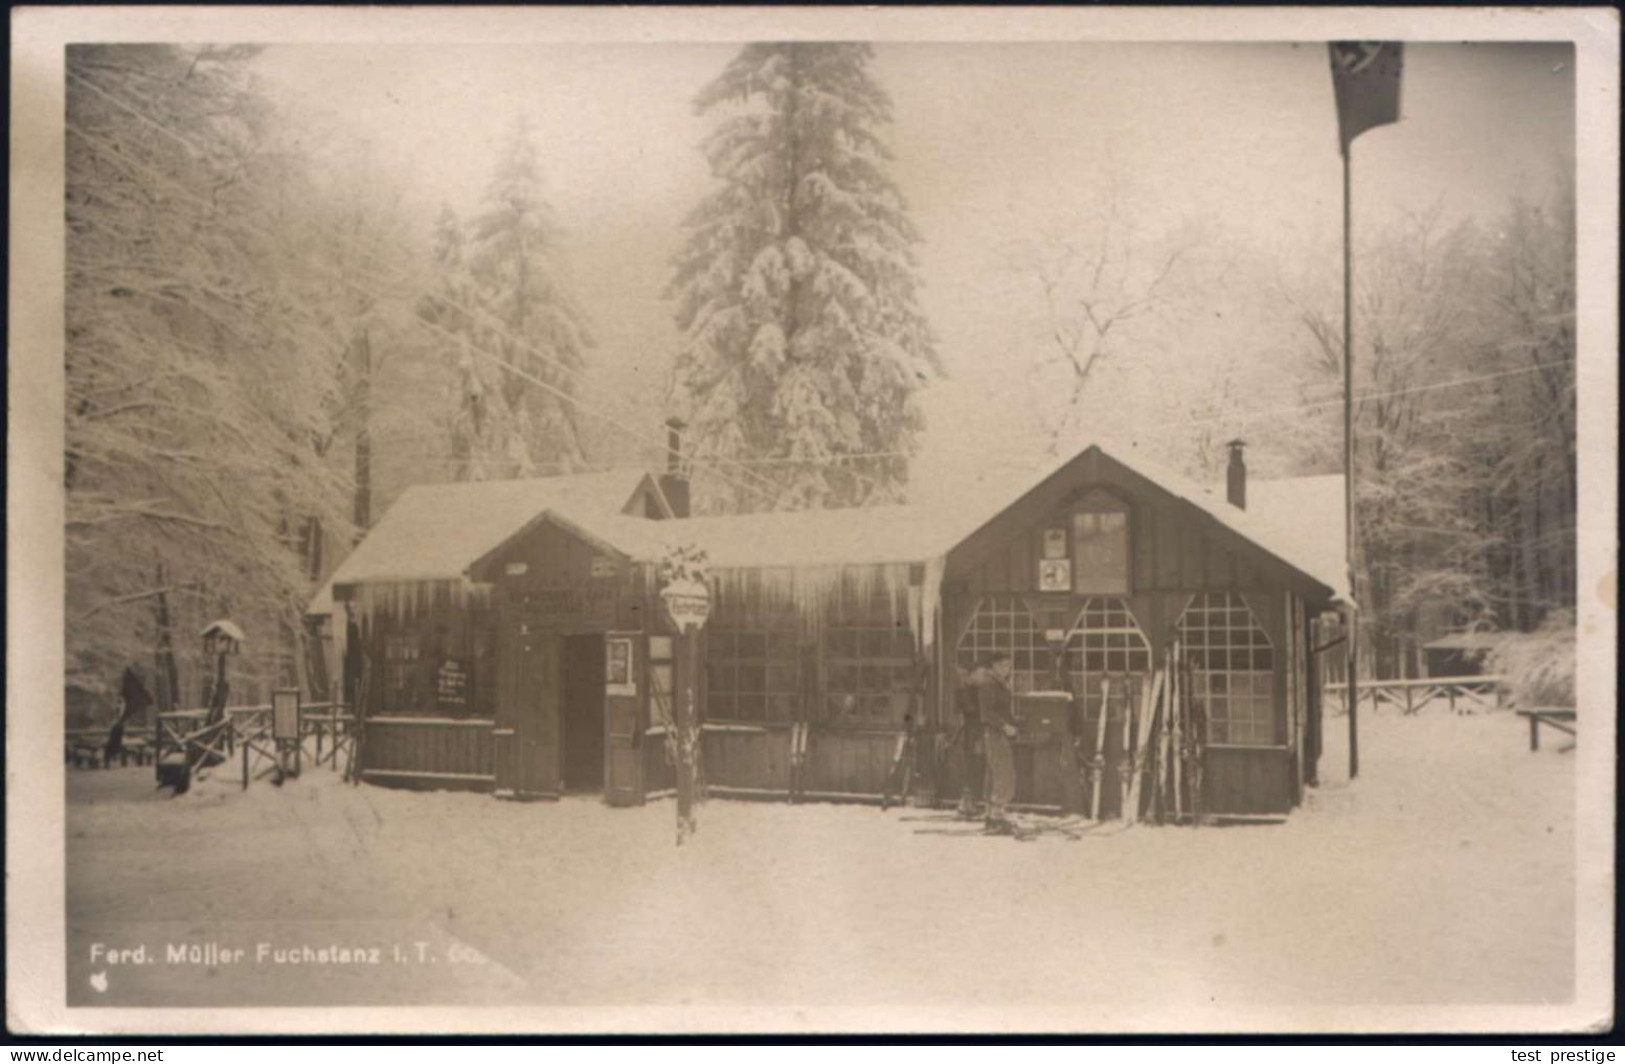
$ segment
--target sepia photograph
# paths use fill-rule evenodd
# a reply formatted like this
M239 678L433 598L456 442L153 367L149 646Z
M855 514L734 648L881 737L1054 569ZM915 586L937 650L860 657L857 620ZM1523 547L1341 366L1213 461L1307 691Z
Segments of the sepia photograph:
M1612 1027L1617 399L1618 16L1605 10L1447 12L894 9L100 9L14 11L7 753L8 1025L15 1032L527 1031L1590 1032Z

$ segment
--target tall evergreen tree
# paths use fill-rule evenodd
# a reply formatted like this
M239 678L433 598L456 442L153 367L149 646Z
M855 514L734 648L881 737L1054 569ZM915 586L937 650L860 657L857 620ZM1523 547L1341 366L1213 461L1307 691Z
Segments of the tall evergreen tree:
M865 44L759 43L746 46L694 102L698 114L725 113L702 146L718 187L691 214L668 294L678 299L677 320L684 337L675 365L672 391L687 411L695 456L772 461L752 468L774 483L777 507L836 506L897 499L907 484L907 459L922 425L915 392L940 370L929 325L918 308L915 248L920 238L907 216L904 198L884 168L892 156L878 133L890 120L890 100L868 72L873 50ZM720 500L749 508L765 505L759 493Z
M558 228L543 195L541 173L528 121L522 116L515 121L484 196L483 209L472 219L467 261L480 314L473 325L473 343L524 374L504 370L494 397L488 430L499 435L501 448L517 474L547 467L568 469L581 465L583 458L574 409L569 399L593 341L584 313L565 288Z
M419 316L436 327L437 344L444 360L449 393L442 424L450 454L453 480L485 480L511 475L516 466L508 457L510 419L504 417L507 402L499 394L506 371L489 359L477 357L472 347L477 341L476 291L466 262L466 240L460 220L449 205L442 205L432 233L432 288L418 305Z

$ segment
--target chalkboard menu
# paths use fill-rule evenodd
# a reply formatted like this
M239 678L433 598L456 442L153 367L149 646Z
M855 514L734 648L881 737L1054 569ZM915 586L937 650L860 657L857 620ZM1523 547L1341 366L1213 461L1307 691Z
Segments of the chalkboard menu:
M467 671L463 663L457 659L447 658L442 661L437 674L437 703L444 708L459 708L466 705L467 693Z

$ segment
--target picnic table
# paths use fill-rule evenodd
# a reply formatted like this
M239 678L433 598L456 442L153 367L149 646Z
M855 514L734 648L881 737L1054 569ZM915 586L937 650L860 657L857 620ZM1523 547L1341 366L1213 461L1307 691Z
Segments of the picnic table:
M1572 737L1576 737L1576 710L1571 708L1545 707L1534 707L1516 710L1517 715L1528 718L1530 726L1530 751L1539 751L1539 730L1542 725L1549 726ZM1571 742L1563 751L1572 750L1575 744Z

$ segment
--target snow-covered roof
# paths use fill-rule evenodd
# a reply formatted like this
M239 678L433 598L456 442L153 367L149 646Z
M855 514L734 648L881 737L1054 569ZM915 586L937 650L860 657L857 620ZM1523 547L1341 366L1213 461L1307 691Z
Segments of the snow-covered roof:
M222 619L212 622L199 632L200 636L205 637L217 632L240 644L246 644L247 640L244 632L236 623L228 619Z
M1261 546L1273 541L1301 560L1294 563L1332 588L1339 598L1348 599L1347 575L1345 478L1340 474L1273 479L1249 479L1246 490L1247 514L1254 526L1269 539L1260 541Z
M308 607L311 614L332 612L334 587L366 582L406 582L460 579L468 565L545 514L581 533L626 553L641 557L658 548L659 539L648 533L657 522L621 514L647 474L639 470L617 470L532 479L418 485L407 488L338 568Z
M712 568L817 567L839 565L872 565L922 562L943 555L966 533L965 522L934 508L911 505L888 505L849 509L829 509L702 517L660 523L669 544L690 545L705 549Z
M1027 480L1019 478L978 500L966 496L950 502L654 520L622 512L646 474L624 471L524 480L416 486L403 493L312 602L310 613L331 613L333 586L360 583L460 579L473 563L541 519L551 519L585 539L640 561L656 561L674 546L703 548L713 569L807 568L923 563L944 557L951 549L1071 461L1077 454ZM1095 445L1089 446L1194 506L1295 569L1346 597L1342 477L1323 476L1249 482L1247 511L1231 506L1222 493L1140 457L1132 447Z
M984 524L1092 448L1211 516L1221 524L1296 569L1332 589L1337 598L1348 598L1344 546L1344 505L1341 476L1292 478L1274 481L1249 480L1246 511L1230 504L1223 489L1214 490L1144 457L1132 443L1096 440L1000 493L997 498L963 508L980 512Z

